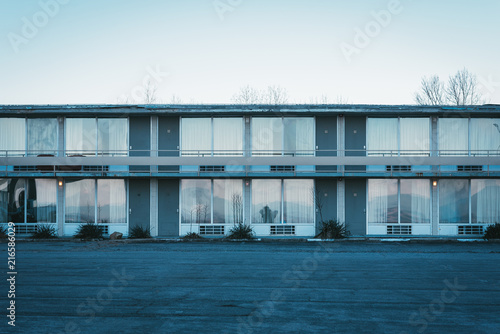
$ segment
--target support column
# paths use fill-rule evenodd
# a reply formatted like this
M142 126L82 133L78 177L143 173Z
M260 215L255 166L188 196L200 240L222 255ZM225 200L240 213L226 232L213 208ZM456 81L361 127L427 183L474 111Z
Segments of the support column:
M150 226L151 236L155 236L154 237L158 236L158 179L154 178L153 180L153 177L150 181Z
M345 183L344 179L337 181L337 220L342 223L345 223Z
M153 157L157 157L158 155L158 116L151 116L151 141L150 145L151 149L151 156ZM158 166L151 166L151 172L158 172Z
M244 182L244 223L248 225L251 223L251 195L250 197L251 191L251 182L249 179L245 179Z
M438 197L438 192L439 180L438 182L438 186L434 187L431 182L432 191L431 195L432 197L432 206L431 217L432 235L439 235L439 219L438 210L439 206ZM432 182L433 180L430 181Z
M59 182L63 182L63 179L59 178L58 180L57 178L57 213L56 217L57 223L57 230L58 236L63 236L64 234L64 182L62 186L59 186Z
M58 152L57 156L62 157L64 156L64 148L65 150L64 143L64 117L59 116L58 118L57 116L58 126L58 141L57 148Z

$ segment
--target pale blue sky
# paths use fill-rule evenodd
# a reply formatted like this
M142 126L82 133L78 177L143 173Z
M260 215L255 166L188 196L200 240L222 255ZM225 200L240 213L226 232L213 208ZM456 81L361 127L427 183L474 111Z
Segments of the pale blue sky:
M326 94L334 103L339 95L355 104L414 104L413 95L423 75L439 74L444 79L459 69L466 67L486 83L482 89L492 103L500 103L500 19L500 0L401 0L398 9L385 26L378 24L372 13L387 10L391 0L330 1L326 0L62 0L0 0L0 104L65 104L98 103L115 104L123 94L140 96L142 82L151 71L169 72L169 76L159 76L159 81L152 80L158 87L158 95L162 102L169 104L174 93L186 103L229 103L239 87L250 85L261 89L273 84L286 88L292 103L309 103L312 99ZM348 44L355 47L356 29L364 30L370 27L374 29L368 45L360 47L358 53L352 55L349 62L340 47ZM43 3L52 4L57 1L66 2L57 8L49 6L52 16L44 14ZM226 5L229 10L221 14L215 7L217 3ZM25 27L35 23L36 33Z

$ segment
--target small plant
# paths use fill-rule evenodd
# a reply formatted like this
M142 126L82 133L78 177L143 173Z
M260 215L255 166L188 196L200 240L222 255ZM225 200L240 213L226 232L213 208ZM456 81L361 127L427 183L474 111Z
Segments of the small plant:
M88 222L84 224L81 224L78 228L77 232L74 237L77 238L89 240L90 239L102 239L103 237L103 227L93 222Z
M486 229L484 237L484 239L490 240L491 239L500 239L500 223L494 223L496 224L489 225Z
M252 239L254 235L254 232L251 226L241 222L239 222L239 223L235 225L230 229L229 234L227 237L229 239Z
M344 224L341 223L336 220L331 220L327 221L323 221L321 224L321 231L319 235L318 236L322 239L337 239L344 238L347 236L347 232Z
M37 225L36 232L35 232L31 235L32 239L48 239L57 238L57 232L54 226L50 225L46 224L48 225Z
M183 235L182 239L202 239L204 238L197 233L195 232L191 232L187 233L184 237Z
M149 228L140 226L141 225L137 225L133 227L132 227L130 231L129 238L134 239L142 239L151 238L151 234Z
M0 239L6 239L8 236L7 232L7 228L5 228L2 226L0 226Z

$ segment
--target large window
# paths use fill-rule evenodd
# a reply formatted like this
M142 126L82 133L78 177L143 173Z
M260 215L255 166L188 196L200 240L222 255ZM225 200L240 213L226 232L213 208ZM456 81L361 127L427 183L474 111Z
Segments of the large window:
M28 155L37 156L35 155L45 154L56 155L57 151L57 119L44 118L44 119L27 119L28 139Z
M430 151L430 123L429 118L368 118L367 123L367 156L412 156L429 155Z
M89 222L107 224L125 224L127 220L126 217L126 192L125 181L122 179L102 179L98 180L90 179L76 179L72 180L67 180L65 186L65 223L76 223L80 224Z
M66 155L87 155L91 156L100 155L127 155L128 143L128 132L127 119L120 118L112 119L78 118L68 118L66 121L65 135L66 139Z
M32 179L28 180L22 179L0 179L0 223L14 222L15 223L56 223L56 214L57 184L55 179Z
M476 119L472 118L470 126L470 146L472 155L500 155L500 119Z
M468 126L469 120L461 118L445 118L439 119L438 126L438 145L441 156L451 156L468 155L468 132L469 134Z
M239 156L243 155L243 118L182 118L181 131L181 136L182 156L188 156L192 155L197 156L209 156L213 155L218 156Z
M293 118L289 117L281 118L264 118L254 117L252 120L252 155L257 156L286 155L298 155L313 156L315 151L314 142L315 135L314 132L314 118Z
M26 148L25 122L25 118L0 118L0 156L4 156L8 153L8 156L24 156Z
M243 222L243 183L241 179L218 179L214 180L202 179L195 179L191 180L181 180L181 224L234 224Z
M472 223L485 224L492 224L500 222L500 180L490 179L473 179L471 182L471 203Z
M267 179L263 180L257 179L252 181L252 223L277 224L314 224L314 185L313 180L291 180Z
M450 223L463 224L469 222L469 181L460 179L448 179L439 181L439 209L440 223Z
M406 179L402 180L388 179L368 179L368 223L381 223L398 224L396 223L409 224L430 223L430 206L431 202L430 191L430 181L419 179Z

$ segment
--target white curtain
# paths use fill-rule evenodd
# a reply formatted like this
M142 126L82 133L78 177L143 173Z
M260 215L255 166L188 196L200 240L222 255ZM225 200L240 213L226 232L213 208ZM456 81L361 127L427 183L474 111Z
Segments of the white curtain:
M408 156L422 156L420 155L428 156L430 148L430 118L400 118L400 154Z
M461 179L443 179L439 181L439 209L440 223L450 223L465 224L469 223L469 181Z
M438 146L441 156L453 156L468 155L468 118L440 118L438 122Z
M65 184L65 223L77 223L79 224L89 222L95 222L95 180L86 179L82 180L67 180Z
M252 223L260 223L277 224L281 223L281 180L269 179L262 180L260 179L252 180Z
M7 152L9 156L24 156L26 148L25 125L25 118L0 118L0 156L5 156Z
M283 145L283 125L282 118L252 118L252 155L268 156L273 155L282 155Z
M426 224L430 223L430 207L431 203L430 198L430 181L422 179L404 179L400 181L400 196L401 200L400 207L400 223L422 223Z
M96 143L97 137L97 130L96 119L92 118L67 118L65 126L66 150L66 155L95 155L97 147Z
M500 155L500 119L486 119L472 118L471 121L471 136L470 140L471 144L471 153L474 155Z
M97 197L98 203L97 214L99 223L120 224L126 223L126 192L125 181L122 179L101 179L97 181L98 183L98 193Z
M473 179L471 182L472 217L472 223L485 224L492 224L500 222L500 180L490 179Z
M398 146L398 137L397 133L398 125L398 119L394 118L368 118L367 125L367 134L366 143L367 155L372 156L397 156Z
M211 220L211 181L203 179L195 179L191 180L181 180L181 223L186 224L210 224Z
M213 214L214 218L214 224L230 224L243 223L243 188L241 179L223 179L221 180L214 180L213 183L214 210Z
M45 118L47 119L28 119L28 155L35 156L41 154L51 154L55 155L57 150L57 119Z
M35 179L36 195L36 203L31 204L36 208L36 213L35 218L36 222L52 223L56 223L57 190L57 180L51 179Z
M283 118L284 126L284 148L285 154L293 155L312 156L315 150L314 143L315 136L314 131L314 118Z
M8 189L9 183L9 179L0 179L0 223L8 223L8 215L9 195Z
M298 180L286 179L284 182L284 206L283 223L294 224L314 224L314 180Z
M243 118L213 118L214 155L231 156L239 156L243 155Z
M126 156L128 149L128 124L127 119L121 118L114 119L98 119L98 145L99 155L113 155Z
M397 180L387 179L368 179L368 223L398 223L398 201L397 197L398 193L398 189Z
M194 155L196 156L211 155L212 145L212 127L210 118L182 118L181 127L181 148L183 156Z

